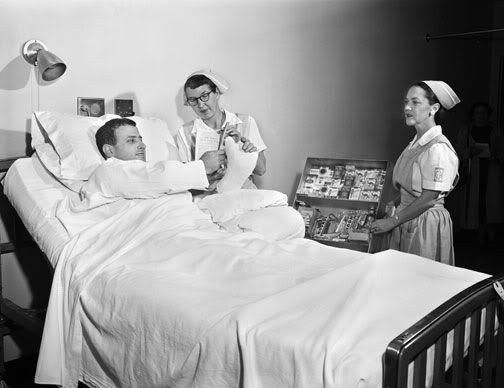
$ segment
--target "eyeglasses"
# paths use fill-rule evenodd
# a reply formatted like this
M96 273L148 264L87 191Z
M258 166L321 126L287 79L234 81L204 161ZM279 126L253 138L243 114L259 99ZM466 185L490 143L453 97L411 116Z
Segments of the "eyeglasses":
M198 100L201 100L201 102L206 102L209 100L210 96L210 94L214 92L212 89L211 91L202 93L199 97L191 97L186 99L186 104L190 105L191 106L195 106L198 104Z

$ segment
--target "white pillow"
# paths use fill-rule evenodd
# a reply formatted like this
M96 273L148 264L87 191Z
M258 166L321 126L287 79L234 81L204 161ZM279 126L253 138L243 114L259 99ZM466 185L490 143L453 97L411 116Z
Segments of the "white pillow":
M95 140L95 134L99 127L112 118L119 118L119 116L109 114L98 118L66 114L54 112L35 112L31 127L32 141L32 146L38 154L42 154L41 160L49 171L59 179L64 180L76 180L80 181L87 180L96 167L103 162L103 158L99 152ZM135 121L147 147L147 160L152 162L170 159L170 148L174 154L175 143L166 123L162 119L137 117L130 117ZM43 144L51 144L50 148Z
M164 120L157 118L148 118L136 116L132 117L127 117L135 122L146 146L147 151L146 156L147 162L151 162L154 163L174 158L173 152L175 152L178 158L178 152L173 138L167 124Z

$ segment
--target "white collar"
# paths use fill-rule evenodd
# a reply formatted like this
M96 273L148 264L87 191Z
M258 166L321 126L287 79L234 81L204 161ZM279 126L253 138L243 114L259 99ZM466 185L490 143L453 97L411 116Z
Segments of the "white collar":
M225 122L224 120L223 126L226 124L233 125L237 124L242 123L242 121L238 116L231 112L225 109L224 108L225 118ZM216 130L206 125L201 118L198 117L194 122L191 132L192 135L195 135L197 131L198 127L215 131Z
M418 140L417 138L417 134L410 143L410 148L414 147L417 144L421 146L425 145L428 143L437 136L441 134L442 134L442 129L440 125L436 125L423 134Z

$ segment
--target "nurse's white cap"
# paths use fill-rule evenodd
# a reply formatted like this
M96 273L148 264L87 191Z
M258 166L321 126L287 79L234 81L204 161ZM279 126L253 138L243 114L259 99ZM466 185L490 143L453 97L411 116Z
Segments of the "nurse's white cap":
M459 103L460 99L449 85L443 81L427 80L429 81L422 81L429 86L434 93L438 99L440 103L445 109L449 110Z
M203 69L196 71L189 75L187 78L188 79L196 75L203 75L205 76L213 82L218 88L221 94L225 93L229 88L228 84L222 77L218 75L213 71L209 69Z

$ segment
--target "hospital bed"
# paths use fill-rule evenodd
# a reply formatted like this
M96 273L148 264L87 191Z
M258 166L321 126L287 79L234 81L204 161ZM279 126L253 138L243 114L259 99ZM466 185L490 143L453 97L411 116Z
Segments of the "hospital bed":
M119 237L121 227L136 226L140 219L122 219L120 224L105 225L99 232L85 231L79 239L72 238L55 216L55 205L66 197L76 195L48 173L35 153L31 158L3 161L4 170L9 167L3 190L26 228L55 270L55 277L64 291L78 295L73 299L64 299L67 307L59 317L47 314L46 327L55 321L69 327L67 335L80 341L53 347L57 338L46 336L41 350L62 351L52 359L38 360L46 370L56 367L55 378L61 378L60 363L64 363L67 377L75 372L63 385L73 386L75 376L89 386L305 386L386 387L503 386L504 356L503 301L495 290L495 282L503 282L487 275L447 266L395 251L370 254L329 247L305 240L280 243L265 242L253 236L223 236L223 243L215 241L221 231L203 228L204 220L198 220L196 229L184 225L175 232L166 226L170 241L170 259L165 261L154 254L164 246L165 234L143 235L145 245L119 256L112 240L105 235L102 242L98 235L112 226ZM3 314L19 323L38 322L32 313L18 310L19 314ZM440 290L425 300L418 293ZM256 261L253 255L264 256L269 252L268 260ZM155 211L163 212L162 204L156 202ZM381 284L386 280L395 282L391 287ZM427 288L410 282L427 282ZM293 260L292 265L282 264L284 260ZM141 207L142 217L150 217ZM174 203L169 213L180 204ZM342 289L343 282L351 285Z

